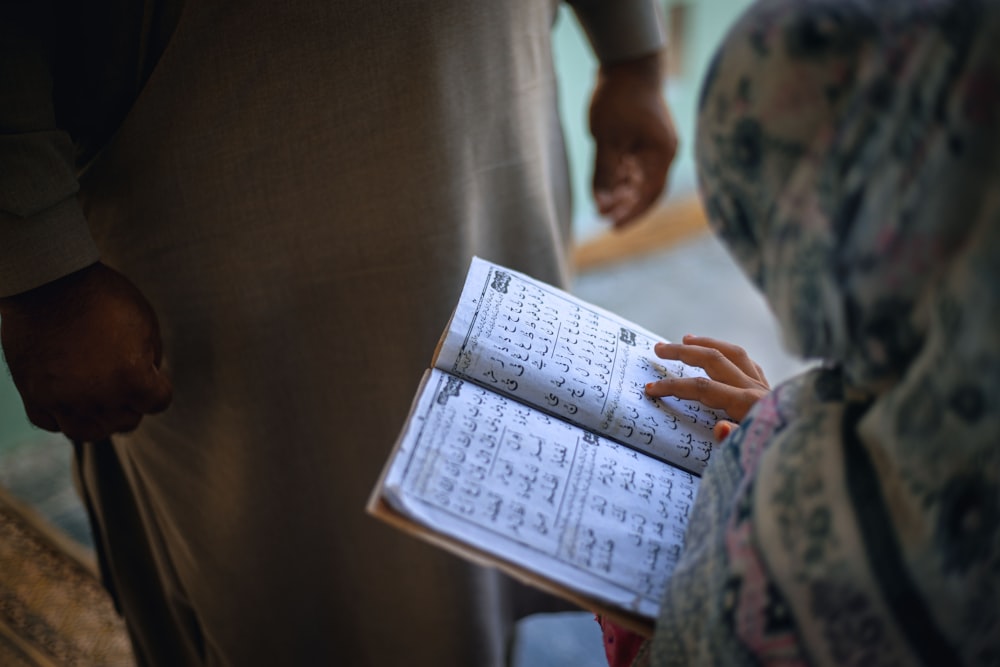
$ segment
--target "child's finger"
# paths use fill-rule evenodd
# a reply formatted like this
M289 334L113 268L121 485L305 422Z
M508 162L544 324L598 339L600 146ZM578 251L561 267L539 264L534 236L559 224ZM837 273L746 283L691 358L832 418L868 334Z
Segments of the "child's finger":
M676 360L703 369L711 379L736 387L745 387L752 386L756 380L756 373L752 376L735 364L717 349L690 344L658 343L654 347L655 354L662 359Z
M671 396L679 399L697 401L708 407L722 410L732 419L740 421L760 398L767 393L766 389L759 387L735 387L706 377L694 377L690 378L665 378L645 385L646 394L652 397L660 397Z
M759 381L765 385L765 386L769 387L769 383L767 380L763 370L756 362L753 362L755 368L757 372Z
M732 432L738 428L738 425L728 420L719 420L713 428L713 434L717 442L721 442L727 438Z
M760 367L750 357L744 348L729 342L709 337L690 335L683 336L683 344L704 347L716 350L743 372L753 379L766 384L766 380Z

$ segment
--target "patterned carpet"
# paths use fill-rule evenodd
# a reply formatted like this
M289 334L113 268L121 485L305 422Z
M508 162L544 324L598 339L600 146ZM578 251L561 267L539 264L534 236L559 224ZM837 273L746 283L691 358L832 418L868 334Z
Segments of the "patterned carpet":
M113 667L134 665L125 629L97 577L92 555L31 509L0 488L0 665L7 667L70 667Z

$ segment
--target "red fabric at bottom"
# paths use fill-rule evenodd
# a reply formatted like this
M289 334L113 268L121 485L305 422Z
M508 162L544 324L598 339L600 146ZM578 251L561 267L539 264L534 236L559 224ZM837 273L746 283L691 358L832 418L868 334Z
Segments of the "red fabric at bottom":
M605 652L609 667L630 667L645 640L642 636L615 624L599 615L595 615L595 619L601 627Z

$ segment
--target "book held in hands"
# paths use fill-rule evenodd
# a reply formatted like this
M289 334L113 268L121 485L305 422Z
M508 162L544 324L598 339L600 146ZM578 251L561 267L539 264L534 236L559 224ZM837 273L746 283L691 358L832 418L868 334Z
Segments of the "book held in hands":
M650 632L666 582L679 557L699 477L713 452L712 428L722 415L695 402L646 396L644 384L669 375L682 376L704 373L679 362L659 360L653 352L654 343L666 340L637 325L552 286L475 257L470 268L462 295L414 398L411 411L367 506L371 514L401 529L479 563L494 566L526 582L646 634Z

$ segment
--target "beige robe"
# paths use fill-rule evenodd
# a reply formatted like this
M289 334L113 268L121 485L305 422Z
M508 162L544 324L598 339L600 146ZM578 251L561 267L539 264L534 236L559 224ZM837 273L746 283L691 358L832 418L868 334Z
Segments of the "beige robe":
M487 665L500 663L516 609L509 582L386 527L366 515L363 508L460 289L473 253L559 284L568 277L563 251L570 219L567 168L558 117L550 35L558 4L552 0L497 2L248 2L186 4L159 60L120 127L80 177L80 202L101 259L133 280L157 310L175 392L173 406L112 443L79 448L86 498L97 520L99 550L142 660L150 664L303 665ZM660 46L651 3L635 1L578 8L603 58L635 56ZM23 225L10 235L44 255L46 246ZM23 287L30 265L7 261L7 279ZM86 265L89 239L81 238L77 263Z

